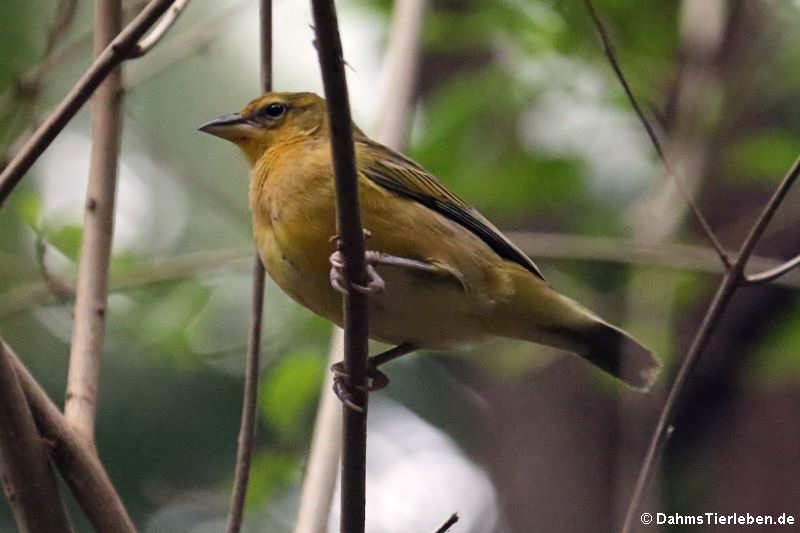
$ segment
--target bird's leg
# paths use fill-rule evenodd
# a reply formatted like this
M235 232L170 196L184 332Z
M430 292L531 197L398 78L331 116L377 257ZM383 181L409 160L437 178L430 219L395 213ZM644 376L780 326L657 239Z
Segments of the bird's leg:
M374 265L382 265L407 268L430 273L441 274L442 268L425 262L396 256L373 250L366 250L365 257L367 276L367 283L363 285L355 283L351 283L352 288L364 294L370 295L379 294L385 290L385 283L376 270ZM329 258L331 264L330 281L333 288L344 295L348 293L344 271L345 265L344 256L338 248ZM338 240L338 236L333 236L330 241ZM369 237L370 233L365 230L365 237Z
M346 280L344 271L345 265L344 256L341 252L341 239L337 234L329 238L329 242L336 242L337 250L328 258L331 264L330 277L330 283L335 290L345 295L349 293L346 287ZM350 284L352 288L366 295L372 295L381 293L385 288L385 283L373 266L374 261L371 261L371 251L365 252L367 280L366 286L352 282ZM368 229L363 229L364 237L365 240L371 237L371 233Z
M370 295L380 294L385 288L385 283L373 266L377 262L373 259L373 255L379 252L366 251L365 256L367 279L366 284L362 285L354 282L349 283L352 288L363 294ZM331 264L330 277L330 283L335 290L345 295L349 293L346 287L346 279L344 271L345 265L344 256L340 250L336 250L329 258Z
M386 387L390 381L387 375L376 368L379 366L415 350L415 345L408 343L404 343L367 359L367 385L363 387L359 386L354 387L364 392L379 390ZM364 410L354 402L352 391L348 383L349 377L345 369L343 361L339 361L330 367L333 374L333 391L343 404L351 409L361 412Z

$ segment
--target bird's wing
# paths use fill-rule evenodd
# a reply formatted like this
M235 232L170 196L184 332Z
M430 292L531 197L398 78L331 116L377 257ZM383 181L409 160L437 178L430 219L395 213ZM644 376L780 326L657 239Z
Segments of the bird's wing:
M396 152L365 137L357 136L356 142L374 157L366 158L368 163L360 169L366 177L375 183L397 194L414 200L459 224L478 236L500 256L520 265L540 278L544 280L542 273L533 261L518 247L507 238L484 216L448 189L432 175L415 162Z

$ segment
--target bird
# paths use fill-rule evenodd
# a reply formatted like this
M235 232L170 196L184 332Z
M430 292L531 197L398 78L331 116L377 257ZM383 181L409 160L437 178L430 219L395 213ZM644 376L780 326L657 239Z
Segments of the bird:
M348 286L343 272L345 259L337 247L335 186L326 100L312 92L268 92L250 102L239 112L222 116L202 125L199 130L236 144L250 164L249 201L256 247L266 270L277 285L299 304L341 326L343 322L342 295L353 289L368 294L369 337L398 347L404 353L412 349L447 350L473 345L500 337L533 342L577 354L636 390L647 391L657 378L661 365L653 353L630 335L551 287L536 264L490 221L415 161L371 139L352 124L361 215L366 241L367 283Z

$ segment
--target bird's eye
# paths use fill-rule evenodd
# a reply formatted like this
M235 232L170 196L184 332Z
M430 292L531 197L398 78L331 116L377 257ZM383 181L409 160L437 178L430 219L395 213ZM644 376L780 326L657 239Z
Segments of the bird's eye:
M265 116L271 118L277 118L281 116L286 112L287 106L281 103L272 103L263 108L262 113Z

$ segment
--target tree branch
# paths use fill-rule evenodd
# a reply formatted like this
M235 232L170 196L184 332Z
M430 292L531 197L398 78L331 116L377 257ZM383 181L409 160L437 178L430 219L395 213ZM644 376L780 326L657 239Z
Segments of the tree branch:
M2 475L2 484L19 530L24 533L47 532L68 532L72 531L50 464L45 442L40 436L16 374L13 363L7 354L4 343L0 343L0 471Z
M726 269L731 267L730 258L709 224L687 190L684 183L672 167L667 158L654 129L644 114L627 81L622 71L611 43L604 26L594 8L591 0L585 0L587 8L603 44L604 51L636 114L646 131L652 143L668 174L673 180L679 192L692 211L712 246L715 250Z
M781 277L796 267L800 266L800 255L794 256L794 258L768 270L755 274L749 275L745 274L744 278L745 284L759 284L771 282Z
M14 365L18 379L42 437L52 443L51 455L62 476L69 486L77 501L96 531L120 533L136 533L136 529L103 466L94 452L72 432L62 414L30 373L10 346L0 339L3 349Z
M387 48L384 54L380 106L383 111L378 128L378 140L390 147L400 150L405 145L413 112L414 88L419 58L419 44L423 15L427 0L408 0L394 4ZM331 375L329 370L323 380L319 405L303 483L299 508L294 533L315 533L326 528L329 518L336 478L336 472L341 452L339 436L342 431L342 417L337 400L330 388ZM328 367L343 359L343 335L341 329L335 328L331 342Z
M346 262L345 271L346 283L363 283L366 279L364 240L360 216L358 190L350 108L346 83L342 50L335 7L332 0L311 0L318 52L326 98L336 189L337 223L341 246ZM368 324L367 297L354 290L344 297L345 367L347 373L346 384L352 391L354 403L364 409L360 412L343 406L344 425L343 436L341 524L340 528L343 533L364 533L365 524L366 422L368 395L364 391L366 380Z
M537 232L518 231L505 233L529 255L535 258L546 259L588 261L602 261L625 265L635 265L709 274L725 274L713 249L702 246L671 243L654 245L632 239ZM124 272L111 275L109 292L123 292L162 283L173 282L229 268L242 268L252 256L250 248L231 248L204 252L195 252L163 258L155 258L127 268ZM25 311L36 305L42 305L58 301L45 280L22 284L0 295L0 319ZM800 275L788 269L782 276L770 279L768 283L791 288L800 288ZM752 256L750 262L757 269L774 269L784 264L777 259L763 256ZM75 288L68 280L58 280L65 284L58 289L68 298Z
M800 157L798 157L768 202L743 243L735 260L724 277L712 301L687 353L679 368L659 417L658 423L649 443L647 451L637 478L633 493L627 510L622 532L630 533L643 496L648 484L660 448L669 434L677 409L680 396L716 325L734 293L743 280L743 271L757 243L789 190L800 173Z
M138 16L107 46L59 104L28 140L0 174L0 208L11 192L38 158L83 105L111 71L129 56L138 39L150 28L175 0L151 0Z
M436 531L435 533L444 533L448 531L454 524L458 522L459 518L458 513L453 513Z
M243 521L244 508L251 464L252 451L255 443L255 434L258 388L260 365L260 348L264 295L265 270L259 254L256 249L253 271L251 324L248 341L243 400L240 430L237 445L237 452L234 483L227 533L239 533ZM272 9L271 0L260 0L260 11L259 15L261 58L261 86L263 92L271 91L272 67Z
M108 284L108 271L111 255L118 162L121 138L122 112L121 70L115 67L108 75L95 93L92 111L92 148L84 220L84 229L80 256L66 397L64 412L66 420L80 437L93 444L98 385L104 341ZM122 23L122 0L95 0L95 29L94 46L97 56L101 55L120 30Z
M166 13L153 28L148 35L144 37L135 45L130 54L130 58L138 58L145 55L162 39L177 20L185 7L187 6L190 0L175 0L173 4Z
M129 92L164 72L168 71L173 65L202 53L208 49L211 44L224 35L229 34L232 24L237 21L236 16L244 9L250 5L250 0L237 0L236 2L216 10L201 20L192 22L192 25L178 33L160 47L159 53L148 61L132 63L130 68L125 71L124 87L125 91Z

